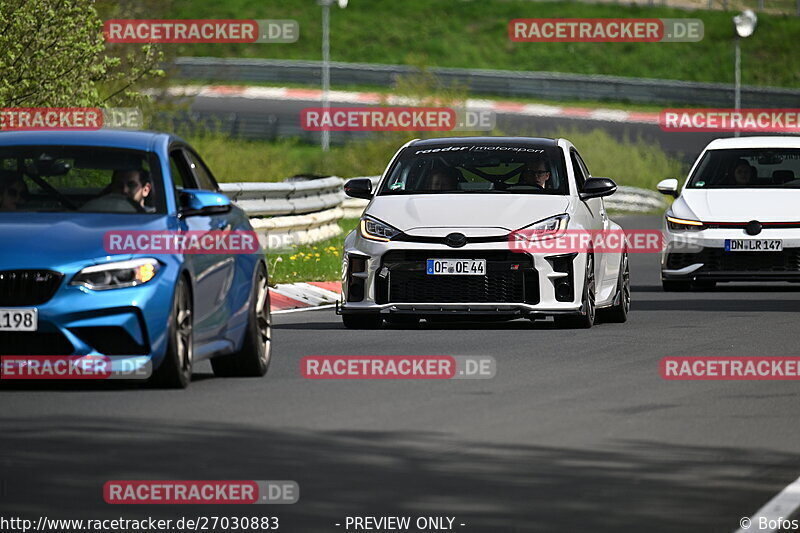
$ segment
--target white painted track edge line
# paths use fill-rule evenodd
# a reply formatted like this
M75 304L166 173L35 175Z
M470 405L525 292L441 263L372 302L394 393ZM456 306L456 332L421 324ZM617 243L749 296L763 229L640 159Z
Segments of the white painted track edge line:
M800 477L787 486L749 518L750 524L748 528L738 528L735 533L749 533L753 532L764 533L770 533L779 530L769 528L759 529L759 522L762 517L768 520L787 519L800 507Z
M316 310L329 309L334 308L336 304L330 304L328 305L316 306L293 309L289 309L274 311L270 314L276 315L274 314L285 314Z

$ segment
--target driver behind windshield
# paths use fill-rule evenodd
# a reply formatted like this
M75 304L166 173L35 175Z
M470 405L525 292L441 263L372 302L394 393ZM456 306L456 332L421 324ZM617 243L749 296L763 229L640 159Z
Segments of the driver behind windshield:
M738 159L734 167L732 175L733 179L733 184L740 186L746 186L751 184L754 171L754 169L745 159Z
M28 189L22 177L17 172L0 171L0 211L16 211L23 204L28 193Z
M544 190L548 181L551 177L551 173L547 168L546 162L542 159L537 159L526 165L520 176L519 185L529 185Z
M146 212L150 213L155 212L155 208L150 207L146 205L146 200L150 195L152 191L152 182L148 171L141 169L126 169L122 170L118 169L113 172L111 184L103 191L103 194L121 194L126 196L133 202L140 207Z

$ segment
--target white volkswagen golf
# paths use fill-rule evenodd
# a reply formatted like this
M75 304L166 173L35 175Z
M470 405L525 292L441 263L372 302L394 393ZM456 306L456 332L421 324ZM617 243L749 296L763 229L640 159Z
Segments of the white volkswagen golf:
M547 249L540 253L514 248L515 235L523 234L539 243L562 236L568 231L622 231L608 218L602 197L615 193L616 186L610 178L592 178L574 146L566 139L462 137L410 141L395 154L376 187L366 178L352 179L345 186L345 192L352 197L371 199L357 229L345 238L343 260L343 300L338 310L347 328L378 328L385 318L389 323L414 324L422 318L446 320L458 316L508 319L525 317L533 320L553 316L558 326L591 328L598 309L603 320L625 322L630 304L630 291L627 252L621 248L614 253Z
M800 281L800 160L800 137L773 136L718 139L708 145L695 163L680 194L677 179L662 180L657 187L661 192L677 198L666 213L666 239L662 262L662 283L665 291L680 291L695 288L710 289L718 282L759 281Z

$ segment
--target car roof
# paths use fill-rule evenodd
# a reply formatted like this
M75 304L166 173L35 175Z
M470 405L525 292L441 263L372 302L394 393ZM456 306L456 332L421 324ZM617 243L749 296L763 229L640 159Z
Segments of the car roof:
M107 129L90 131L46 131L4 132L0 133L0 146L29 145L61 145L84 146L97 146L133 149L152 152L157 145L175 140L180 141L179 138L170 134L151 131Z
M754 148L800 148L800 136L782 136L758 136L716 139L707 146L706 150L717 149L731 149Z
M488 136L475 136L471 137L447 137L418 140L412 141L409 146L421 146L445 144L498 144L535 145L540 146L544 145L557 146L557 139L532 137L510 137Z

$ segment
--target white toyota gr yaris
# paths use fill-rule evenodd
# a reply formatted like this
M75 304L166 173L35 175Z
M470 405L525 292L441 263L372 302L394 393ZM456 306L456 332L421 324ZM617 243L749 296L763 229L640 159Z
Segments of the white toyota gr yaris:
M666 239L661 272L664 291L677 291L713 288L717 282L800 281L800 149L800 137L774 136L770 137L746 137L714 140L707 146L693 166L683 190L678 193L678 179L663 180L658 186L661 192L678 198L666 212Z
M378 328L384 319L391 324L414 324L421 320L447 320L459 317L482 320L526 317L533 320L552 316L558 326L591 328L598 313L601 320L625 322L631 302L627 251L623 246L609 253L589 247L575 249L546 245L573 231L623 231L607 217L602 197L615 193L616 185L609 178L592 178L574 146L565 139L483 137L461 137L411 141L398 150L375 188L368 177L348 180L344 190L351 197L371 199L358 226L345 240L343 259L343 299L338 309L347 328ZM519 234L538 246L520 249L513 244Z

